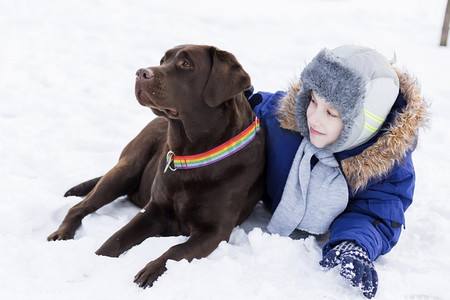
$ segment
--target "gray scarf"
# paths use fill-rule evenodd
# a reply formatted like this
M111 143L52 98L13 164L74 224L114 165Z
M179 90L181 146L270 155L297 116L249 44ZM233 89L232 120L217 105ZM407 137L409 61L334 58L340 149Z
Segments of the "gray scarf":
M281 200L272 217L269 223L268 228L270 232L279 234L282 236L288 236L296 229L302 230L314 234L321 234L327 231L331 223L345 208L348 202L348 190L347 183L339 167L339 165L332 153L323 149L317 148L305 137L299 146L286 182ZM311 169L311 159L314 154L319 160L315 166Z

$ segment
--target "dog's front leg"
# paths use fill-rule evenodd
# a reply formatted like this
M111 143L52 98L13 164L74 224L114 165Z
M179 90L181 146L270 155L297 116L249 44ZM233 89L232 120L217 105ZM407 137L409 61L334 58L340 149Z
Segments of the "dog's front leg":
M138 244L139 244L147 238L153 236L161 234L167 227L168 221L162 208L150 201L131 221L107 240L96 252L97 255L116 257Z
M147 264L135 277L134 282L138 284L141 288L151 287L156 280L167 270L166 265L167 260L172 260L179 261L186 258L189 262L196 258L204 258L214 251L222 240L228 240L232 230L232 228L224 231L222 227L221 233L217 232L199 232L192 234L186 242L172 247L170 249L157 259Z

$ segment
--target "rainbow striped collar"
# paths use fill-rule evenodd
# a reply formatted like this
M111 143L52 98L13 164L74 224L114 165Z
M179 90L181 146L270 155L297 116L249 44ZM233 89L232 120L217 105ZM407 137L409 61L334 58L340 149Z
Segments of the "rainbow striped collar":
M177 156L173 151L168 151L166 158L166 166L164 170L164 174L169 169L173 171L180 169L191 169L206 166L212 164L228 157L242 149L253 140L260 128L259 119L256 117L254 122L246 129L238 135L226 142L213 149L206 152L194 155L184 156Z

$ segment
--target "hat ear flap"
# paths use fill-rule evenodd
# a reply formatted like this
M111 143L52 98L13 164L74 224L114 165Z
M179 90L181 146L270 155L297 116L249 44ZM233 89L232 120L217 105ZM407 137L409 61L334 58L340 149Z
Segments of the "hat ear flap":
M212 62L211 71L203 93L203 98L206 104L211 107L215 107L232 98L247 89L251 87L251 81L249 75L244 70L241 65L231 53L220 50L211 46L210 51Z

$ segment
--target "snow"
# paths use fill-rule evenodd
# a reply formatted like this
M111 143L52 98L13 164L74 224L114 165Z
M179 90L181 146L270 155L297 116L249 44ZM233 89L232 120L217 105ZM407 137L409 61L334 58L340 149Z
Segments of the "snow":
M323 47L331 48L350 43L374 47L390 58L396 57L398 66L413 73L419 79L424 96L431 105L431 125L422 131L418 148L414 155L417 177L415 201L406 214L407 224L398 245L387 255L381 257L374 263L380 278L377 299L448 299L448 283L450 279L450 234L450 205L448 200L449 140L450 49L438 46L446 1L390 0L367 1L343 0L225 1L172 1L68 0L14 1L0 0L0 192L0 299L359 299L364 299L359 291L349 287L336 268L327 272L318 265L324 238L309 237L300 239L283 238L263 231L269 217L260 206L244 226L235 229L229 243L222 242L210 256L191 263L168 261L168 271L149 289L142 290L133 283L133 276L148 262L156 258L171 246L186 241L186 236L150 238L118 258L99 257L93 253L113 233L130 220L139 210L122 198L85 218L73 241L47 242L45 238L57 228L70 207L81 200L75 197L63 198L64 191L80 182L102 175L114 165L122 149L154 116L149 110L139 105L134 96L135 70L157 64L164 51L176 45L188 43L216 45L235 54L250 75L256 90L274 91L286 88L291 81L296 79L304 65Z

